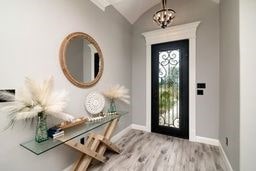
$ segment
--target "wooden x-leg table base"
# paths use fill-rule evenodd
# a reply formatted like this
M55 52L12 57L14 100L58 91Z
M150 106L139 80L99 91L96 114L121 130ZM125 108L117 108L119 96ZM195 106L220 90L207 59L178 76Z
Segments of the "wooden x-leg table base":
M121 151L117 146L110 141L110 139L116 127L119 120L119 118L115 119L109 123L108 124L105 129L103 135L92 133L90 133L86 142L84 145L79 142L77 142L73 140L66 142L65 144L81 152L82 152L82 154L78 161L74 164L73 171L86 171L88 168L93 159L95 159L99 161L105 163L106 161L106 157L105 159L104 154L107 149L111 150L117 153L120 153Z

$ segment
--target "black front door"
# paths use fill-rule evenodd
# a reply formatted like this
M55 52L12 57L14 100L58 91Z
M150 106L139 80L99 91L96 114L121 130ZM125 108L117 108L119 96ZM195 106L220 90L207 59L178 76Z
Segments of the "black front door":
M152 132L160 133L187 139L189 138L189 71L189 40L179 40L181 41L170 42L152 45L152 107L151 126Z

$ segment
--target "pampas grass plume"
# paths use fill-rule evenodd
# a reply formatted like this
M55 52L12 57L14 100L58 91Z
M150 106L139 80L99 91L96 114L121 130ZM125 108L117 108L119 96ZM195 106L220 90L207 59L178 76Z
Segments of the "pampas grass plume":
M110 88L104 92L103 93L104 96L112 100L119 100L124 102L125 103L130 104L129 98L130 100L129 90L123 86L122 86L118 84Z
M18 120L27 120L32 119L42 112L47 115L51 115L58 118L69 121L75 118L70 115L62 112L67 104L67 97L68 93L66 91L54 92L53 90L54 84L53 77L46 80L41 84L40 84L33 80L29 78L25 78L25 86L22 90L18 92L16 96L8 92L0 92L0 98L6 100L11 101L9 100L14 100L14 102L10 102L4 107L1 110L8 113L11 119L10 123L13 124Z

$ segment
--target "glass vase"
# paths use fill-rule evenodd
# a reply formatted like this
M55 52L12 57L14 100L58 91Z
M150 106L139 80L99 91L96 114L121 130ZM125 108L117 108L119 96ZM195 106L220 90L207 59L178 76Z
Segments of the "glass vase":
M37 117L37 123L36 128L35 141L39 143L43 142L44 141L48 140L48 136L47 132L48 128L47 127L47 123L46 118L47 120L47 115L44 113L39 113Z
M112 98L110 101L110 105L108 111L110 113L115 113L116 111L116 105L114 100Z

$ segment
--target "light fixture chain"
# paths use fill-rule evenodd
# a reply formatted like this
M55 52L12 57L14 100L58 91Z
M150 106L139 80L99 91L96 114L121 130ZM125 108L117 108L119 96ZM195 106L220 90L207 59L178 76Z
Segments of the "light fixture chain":
M162 0L162 5L163 9L166 9L166 4L167 4L166 0Z

